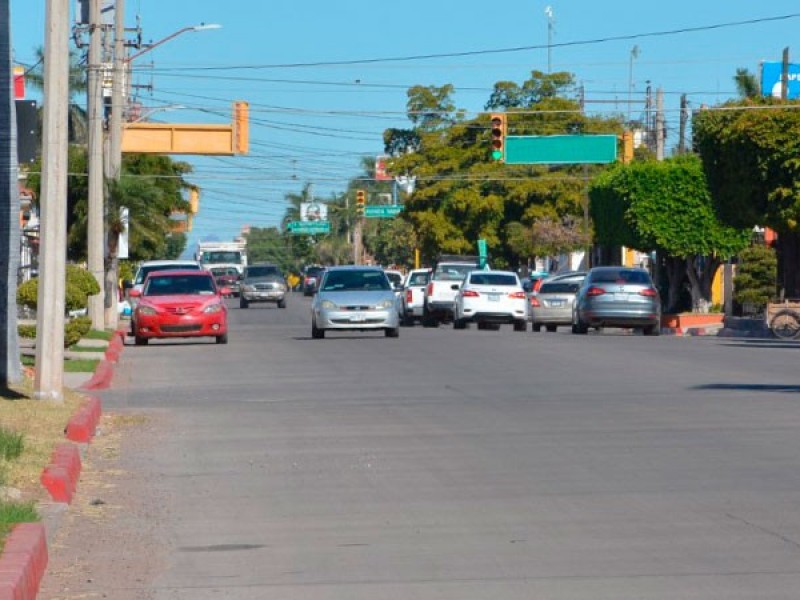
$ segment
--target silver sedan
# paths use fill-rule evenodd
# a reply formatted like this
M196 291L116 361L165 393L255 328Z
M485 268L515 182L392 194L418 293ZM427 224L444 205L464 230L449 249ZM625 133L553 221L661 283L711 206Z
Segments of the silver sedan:
M386 337L399 337L399 316L396 309L394 291L385 273L379 268L352 266L345 267L331 267L326 270L312 304L312 337L316 339L324 338L327 330L354 330L359 331L384 330Z

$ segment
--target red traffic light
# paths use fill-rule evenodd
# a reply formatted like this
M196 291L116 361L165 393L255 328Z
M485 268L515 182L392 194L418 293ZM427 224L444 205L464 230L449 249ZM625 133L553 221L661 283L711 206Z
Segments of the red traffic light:
M505 157L504 149L506 132L507 128L506 115L502 113L496 113L491 115L491 137L492 159L496 161L503 161Z

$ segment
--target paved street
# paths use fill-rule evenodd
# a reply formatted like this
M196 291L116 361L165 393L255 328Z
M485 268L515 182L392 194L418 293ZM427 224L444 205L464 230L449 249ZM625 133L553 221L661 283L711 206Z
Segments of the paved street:
M170 433L163 446L144 451L139 463L169 503L163 534L170 562L153 587L155 599L450 600L796 599L800 584L800 345L766 340L629 336L614 331L575 337L565 329L553 334L441 329L404 328L396 341L377 334L330 334L326 340L310 340L309 301L295 293L285 311L269 305L242 310L232 301L230 345L220 346L208 341L126 347L111 390L103 395L106 410L151 414L166 422Z

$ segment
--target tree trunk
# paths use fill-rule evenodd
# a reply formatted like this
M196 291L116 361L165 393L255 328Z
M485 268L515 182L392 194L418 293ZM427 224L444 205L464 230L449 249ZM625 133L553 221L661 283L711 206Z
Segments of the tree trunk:
M696 256L685 259L686 267L686 272L690 282L691 288L692 308L693 312L704 313L708 312L711 304L712 296L712 286L714 277L721 263L718 257L702 257Z
M800 298L800 233L789 232L778 234L777 248L778 260L778 278L781 296L785 298Z
M680 294L686 274L686 263L683 259L671 257L664 258L664 267L666 271L668 287L666 310L663 312L670 313L676 311L680 300Z
M20 258L20 243L18 169L17 160L15 103L12 92L12 68L10 38L10 13L9 2L0 2L0 231L0 386L4 387L22 380L22 375L17 328L17 306L16 301L17 281Z

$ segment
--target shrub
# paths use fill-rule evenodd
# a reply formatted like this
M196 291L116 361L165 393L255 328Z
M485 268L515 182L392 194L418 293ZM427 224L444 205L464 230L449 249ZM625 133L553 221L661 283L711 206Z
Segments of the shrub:
M749 305L758 313L777 295L777 258L773 249L765 245L757 244L743 250L739 255L740 261L734 283L734 299L741 305Z
M85 269L75 265L67 265L66 272L65 301L65 310L70 311L81 310L88 306L87 297L100 292L100 286L92 275ZM38 278L32 278L19 286L17 290L17 304L36 310L38 301Z
M36 325L18 325L18 333L21 338L31 339L36 338Z
M69 347L77 343L91 328L91 319L88 317L78 317L65 323L64 342L64 347Z

